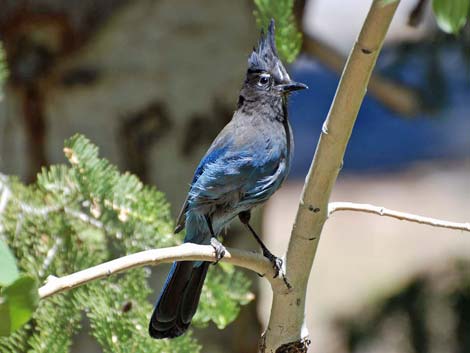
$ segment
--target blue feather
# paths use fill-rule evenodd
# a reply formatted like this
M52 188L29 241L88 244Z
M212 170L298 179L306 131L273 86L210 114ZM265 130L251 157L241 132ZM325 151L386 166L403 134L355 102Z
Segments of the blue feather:
M194 184L202 173L203 172L206 165L215 161L224 154L227 150L228 146L224 146L224 147L216 149L210 150L200 162L194 174L191 184Z

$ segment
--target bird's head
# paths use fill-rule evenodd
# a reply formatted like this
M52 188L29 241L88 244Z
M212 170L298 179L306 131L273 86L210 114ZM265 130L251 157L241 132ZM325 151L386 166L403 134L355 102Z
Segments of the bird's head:
M308 88L305 84L292 81L278 55L275 42L275 27L273 18L268 27L268 31L266 36L261 31L261 37L257 48L254 49L248 60L248 68L246 78L244 85L244 90L254 95L262 94L266 95L284 96L293 91L299 90Z

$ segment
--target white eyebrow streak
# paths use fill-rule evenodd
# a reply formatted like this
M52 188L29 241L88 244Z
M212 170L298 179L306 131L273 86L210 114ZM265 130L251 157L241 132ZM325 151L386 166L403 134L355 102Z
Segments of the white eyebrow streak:
M290 81L290 78L288 74L286 73L288 72L283 72L283 69L282 71L279 65L276 66L278 73L279 77L280 77L282 82L289 81Z

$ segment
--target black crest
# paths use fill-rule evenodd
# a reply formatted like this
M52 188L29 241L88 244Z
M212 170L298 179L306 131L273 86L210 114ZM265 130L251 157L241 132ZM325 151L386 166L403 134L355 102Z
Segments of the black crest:
M248 60L248 71L270 71L279 61L277 50L275 42L275 23L272 18L268 27L267 35L265 36L262 30L258 47L254 49Z
M262 30L258 47L253 50L248 60L248 72L269 72L274 76L277 82L289 82L290 80L289 76L280 59L279 58L275 42L275 22L272 18L268 27L267 35L265 36Z

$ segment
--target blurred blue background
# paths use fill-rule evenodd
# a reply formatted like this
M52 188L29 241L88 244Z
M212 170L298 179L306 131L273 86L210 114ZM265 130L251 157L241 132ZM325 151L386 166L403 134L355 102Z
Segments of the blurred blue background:
M469 73L470 63L462 54L461 48L456 45L414 45L406 54L406 60L401 59L402 46L385 47L377 63L377 72L418 91L423 101L423 111L412 117L403 117L387 108L370 95L366 95L353 131L344 160L343 171L383 171L404 168L417 161L440 159L457 161L470 157L470 77ZM315 142L314 137L318 137L336 90L339 78L337 74L309 57L302 56L291 68L293 78L306 83L311 89L293 96L290 108L290 117L294 132L296 147L292 174L291 178L303 178L308 170L314 150ZM438 84L430 79L438 75L430 70L440 69ZM430 55L435 56L437 62L430 63Z

